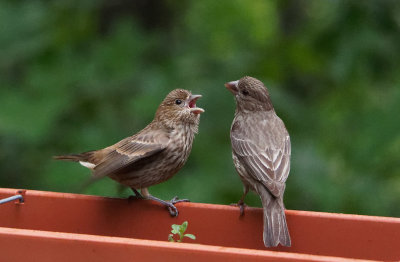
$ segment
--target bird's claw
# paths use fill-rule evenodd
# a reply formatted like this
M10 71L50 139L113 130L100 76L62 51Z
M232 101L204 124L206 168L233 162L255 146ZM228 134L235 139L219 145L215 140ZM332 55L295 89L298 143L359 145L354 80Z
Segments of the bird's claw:
M240 212L240 216L243 216L244 214L245 209L247 206L244 202L240 200L238 203L234 203L230 205L232 206L236 206L239 207Z
M185 202L190 202L190 200L188 199L178 199L178 197L176 196L168 202L167 207L169 212L172 217L174 217L178 216L179 213L177 208L175 206L176 203Z
M239 204L238 202L238 204L240 211L240 216L243 216L244 214L245 209L247 205L243 202Z
M173 205L175 204L169 203L167 206L169 212L172 217L177 217L179 213L177 208Z
M190 200L188 199L179 199L178 196L176 196L170 200L170 203L174 204L182 202L190 202Z

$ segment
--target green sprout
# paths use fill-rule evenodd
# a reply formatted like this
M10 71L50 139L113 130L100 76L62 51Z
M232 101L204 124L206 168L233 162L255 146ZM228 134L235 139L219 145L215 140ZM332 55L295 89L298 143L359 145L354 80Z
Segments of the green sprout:
M178 225L174 224L170 227L172 227L171 233L173 234L169 234L168 239L169 242L178 242L182 242L183 238L186 237L187 237L194 240L196 239L195 235L191 234L184 234L188 226L188 222L186 221L181 224L183 225ZM176 241L174 239L174 235L178 235L179 237L180 238Z

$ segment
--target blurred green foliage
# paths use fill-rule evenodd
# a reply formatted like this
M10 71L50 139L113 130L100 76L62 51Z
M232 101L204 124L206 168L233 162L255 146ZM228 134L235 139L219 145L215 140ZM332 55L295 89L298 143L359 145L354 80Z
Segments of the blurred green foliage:
M262 79L269 88L277 113L285 122L292 138L292 166L285 197L286 208L294 209L393 216L400 216L400 106L400 2L395 0L374 1L370 0L305 1L301 0L270 1L214 0L192 1L39 1L0 1L0 186L125 197L132 193L107 178L83 188L91 172L75 163L53 161L50 156L102 148L138 131L151 121L158 105L169 91L176 88L185 88L204 95L198 104L206 110L201 119L199 135L195 139L192 153L185 167L173 179L149 189L153 195L167 199L177 195L199 202L228 204L237 201L242 193L242 185L232 165L229 132L235 106L231 94L225 90L224 83L248 75ZM255 194L247 196L247 204L261 206Z

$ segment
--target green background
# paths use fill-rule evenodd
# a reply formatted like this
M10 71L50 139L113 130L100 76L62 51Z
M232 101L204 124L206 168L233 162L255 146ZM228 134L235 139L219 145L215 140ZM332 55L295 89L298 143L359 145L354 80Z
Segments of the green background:
M197 105L205 109L189 160L183 169L171 180L150 188L151 194L168 200L176 195L198 202L226 204L237 202L242 193L242 186L232 164L229 131L235 108L233 97L224 87L224 83L248 75L260 78L269 88L277 113L285 122L292 139L292 165L285 196L286 208L291 209L392 216L400 216L400 2L395 0L277 1L204 0L200 1L31 1L0 1L0 187L6 187L81 193L125 198L132 192L107 178L83 188L91 172L77 164L51 160L53 155L103 148L137 132L151 121L158 105L169 91L176 88L183 88L204 95ZM249 194L246 200L249 205L261 206L256 194Z

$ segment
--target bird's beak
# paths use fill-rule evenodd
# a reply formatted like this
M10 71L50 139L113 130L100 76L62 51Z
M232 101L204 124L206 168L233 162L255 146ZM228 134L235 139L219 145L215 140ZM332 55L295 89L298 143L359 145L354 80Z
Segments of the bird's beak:
M238 92L238 86L239 80L235 81L233 81L225 83L225 87L234 95L236 95Z
M187 105L188 105L190 112L196 114L200 114L204 112L205 112L205 110L196 106L196 102L200 97L201 99L202 95L191 95L188 99Z

